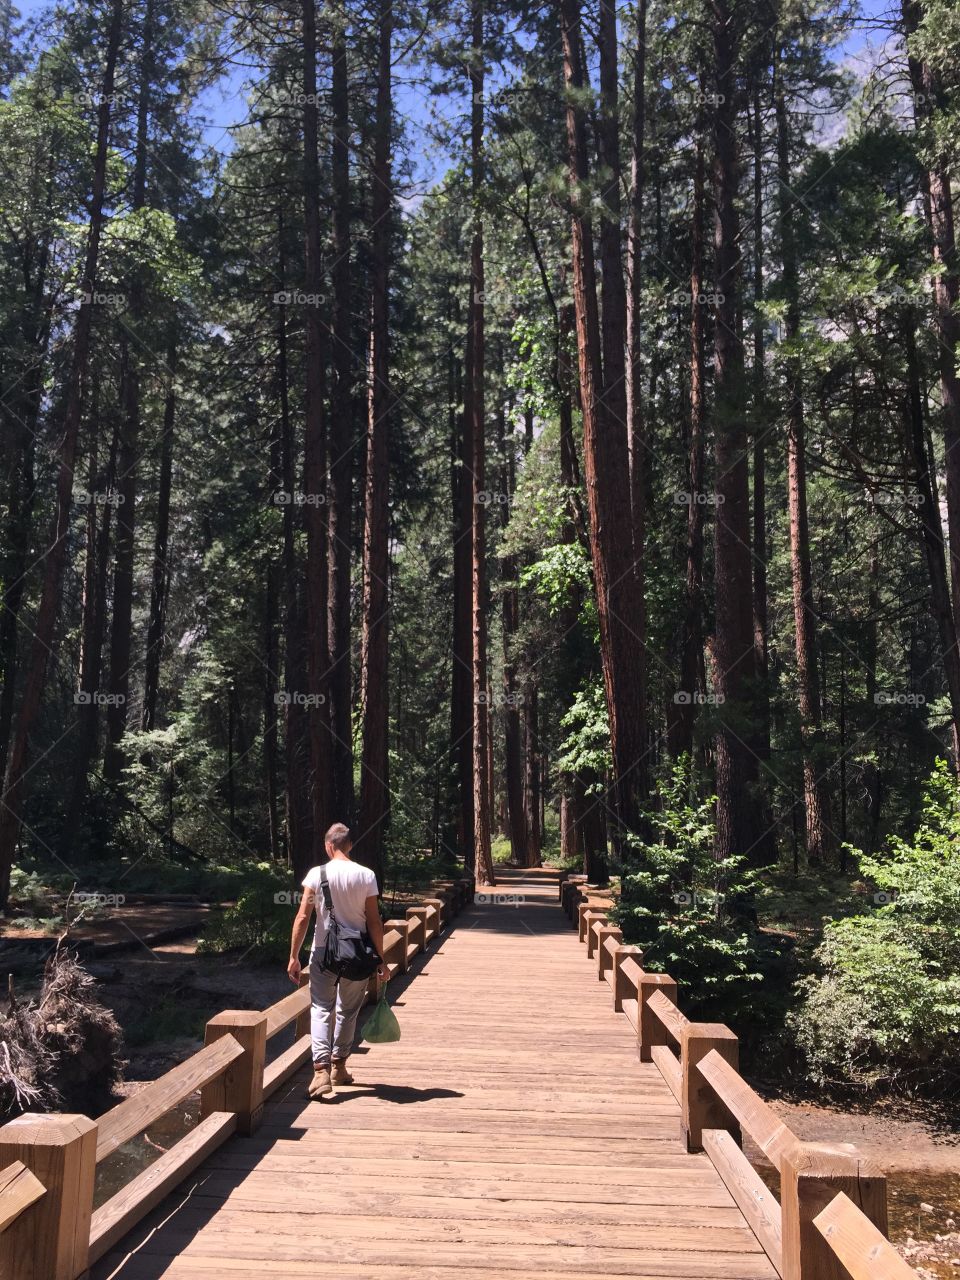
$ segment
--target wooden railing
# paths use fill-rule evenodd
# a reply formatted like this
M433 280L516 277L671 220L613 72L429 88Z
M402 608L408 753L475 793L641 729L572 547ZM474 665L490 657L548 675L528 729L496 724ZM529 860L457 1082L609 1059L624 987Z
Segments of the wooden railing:
M304 975L299 989L263 1011L225 1010L207 1022L204 1048L94 1121L80 1115L27 1113L0 1128L0 1277L4 1280L76 1280L232 1134L250 1135L260 1123L264 1102L310 1059L308 976ZM93 1207L97 1165L197 1091L200 1095L200 1120L193 1129L97 1209ZM473 879L457 879L436 885L430 897L385 924L385 957L393 975L406 972L412 962L474 896ZM267 1065L267 1042L294 1023L294 1043ZM379 997L378 978L370 980L369 999Z
M561 876L560 899L602 981L611 985L615 1011L623 1012L636 1033L639 1061L655 1064L680 1106L687 1150L706 1153L782 1280L917 1280L917 1274L887 1241L887 1182L882 1172L848 1143L829 1145L801 1142L738 1072L738 1038L723 1024L691 1022L677 1007L677 983L667 975L645 972L641 949L623 944L621 930L609 922L610 897L588 889L583 876ZM745 1133L780 1174L779 1203L740 1148Z

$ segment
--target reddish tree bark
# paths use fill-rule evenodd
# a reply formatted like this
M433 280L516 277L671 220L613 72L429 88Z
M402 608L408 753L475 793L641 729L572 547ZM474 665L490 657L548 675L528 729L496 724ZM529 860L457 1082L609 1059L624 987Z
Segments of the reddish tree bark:
M306 579L308 722L312 771L312 817L315 844L333 820L330 777L328 607L327 534L323 505L326 497L326 446L324 401L326 346L318 301L321 295L320 181L318 144L316 0L303 0L303 145L304 225L305 357L306 371L304 465L307 548Z
M107 706L107 746L104 761L104 774L109 780L118 781L125 761L121 743L127 727L133 645L133 611L137 502L140 442L142 369L138 347L143 343L139 333L145 314L145 285L140 271L135 268L130 289L129 310L132 345L124 334L123 421L121 429L118 462L114 581L111 615L109 686L112 699ZM146 0L139 67L132 198L131 207L134 214L145 209L149 126L154 70L154 0Z
M958 372L958 349L960 345L960 273L958 269L952 183L948 154L938 148L924 175L924 208L929 231L932 261L936 271L933 282L934 323L941 396L947 517L949 544L948 548L954 627L960 636L960 376ZM940 75L932 68L911 55L907 61L913 91L916 125L929 149L936 146L930 126L934 111L948 105ZM920 0L903 0L902 6L905 34L909 37L917 31L922 15Z
M371 308L363 574L362 689L362 744L359 823L355 851L357 859L375 870L382 885L384 859L383 842L390 815L388 760L389 704L388 666L389 646L389 415L391 403L389 380L389 255L390 251L392 90L391 67L392 11L390 0L382 0L379 23L378 68L372 180L371 283Z
M467 342L464 436L470 443L471 511L471 591L473 731L472 776L473 798L473 868L478 886L495 884L491 851L491 782L489 770L489 744L490 722L488 710L486 585L485 394L484 261L482 212L480 206L483 183L483 94L485 81L483 11L483 0L473 0L471 15L471 41L469 75L471 94L471 175L473 214Z
M333 288L332 349L334 374L329 430L329 471L326 503L329 546L329 579L330 723L332 738L332 809L344 821L349 821L354 807L351 687L351 626L352 484L354 429L351 311L351 195L349 173L349 89L345 7L338 3L331 17L332 80L331 85L332 134L331 179L333 194L333 258L330 270Z
M698 119L694 176L691 236L690 315L690 434L688 456L688 486L685 606L680 645L680 679L668 719L668 749L673 756L692 753L696 703L693 696L704 689L705 681L703 667L703 564L705 508L704 498L705 446L706 310L701 300L704 294L705 188L704 121L702 110Z
M627 406L628 410L631 504L635 541L642 556L645 540L646 504L646 447L643 402L643 372L641 356L643 296L642 283L642 216L646 168L644 151L645 141L645 85L647 0L638 0L635 16L636 47L634 52L631 177L628 234L629 300L627 318L627 341L629 373Z
M167 349L166 368L167 380L157 490L157 512L152 565L150 605L144 675L144 697L141 726L148 731L156 727L161 665L166 626L166 612L169 584L169 568L168 559L174 435L176 416L177 337L172 331Z
M508 831L513 859L520 866L528 865L527 834L523 790L523 751L520 705L522 698L516 668L515 647L520 615L519 566L517 557L513 554L501 558L502 675L504 742L504 774ZM498 409L496 420L500 460L501 526L505 529L509 521L509 502L514 492L515 474L512 439L506 436L504 410L502 404Z
M813 862L824 862L835 844L830 821L830 797L823 751L823 735L817 655L817 629L813 601L806 482L805 420L802 376L799 358L790 356L786 363L788 504L791 572L795 631L795 647L803 763L806 853ZM782 79L778 75L775 88L779 190L779 222L781 246L783 289L786 304L785 340L792 343L798 339L800 323L800 299L789 151L789 123Z
M616 97L616 36L614 15L608 2L601 3L601 117L597 127L600 161L615 179L605 181L606 205L600 235L604 285L603 326L599 315L591 220L586 193L588 169L582 93L586 83L580 48L580 10L578 0L560 0L565 82L568 90L566 118L571 204L573 277L588 506L591 525L591 552L598 610L605 693L610 724L618 822L628 830L638 830L647 787L645 681L645 615L642 564L636 564L630 493L624 373L625 305L620 249Z
M765 830L757 754L754 748L756 700L756 667L753 643L752 580L747 414L743 343L741 329L741 255L738 189L740 168L737 125L736 40L728 0L711 0L711 12L715 81L713 116L713 186L715 213L714 256L716 301L714 399L715 431L715 628L711 657L721 721L716 740L717 860L738 856L761 857Z

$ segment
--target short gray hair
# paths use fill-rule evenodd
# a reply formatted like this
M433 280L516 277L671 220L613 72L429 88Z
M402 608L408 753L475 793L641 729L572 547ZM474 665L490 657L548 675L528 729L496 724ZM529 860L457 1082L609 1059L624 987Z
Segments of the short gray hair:
M339 851L343 851L346 846L352 845L352 837L349 829L345 824L337 822L330 826L326 832L324 839L325 844L331 844Z

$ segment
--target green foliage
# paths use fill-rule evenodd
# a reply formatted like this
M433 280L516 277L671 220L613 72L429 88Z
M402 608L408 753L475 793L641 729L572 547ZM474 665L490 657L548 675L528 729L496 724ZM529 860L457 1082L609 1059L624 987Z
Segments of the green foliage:
M264 961L280 962L288 955L290 932L299 900L300 889L291 889L291 875L267 863L261 863L249 872L234 905L225 909L207 926L198 945L198 953L240 952L244 954L252 953Z
M821 972L802 981L803 1003L792 1021L814 1076L821 1081L839 1081L886 1087L936 1081L940 1089L955 1092L957 1080L953 1049L960 1022L960 790L941 759L928 783L921 825L912 840L891 837L884 857L859 856L861 869L877 887L874 911L829 923L816 956Z
M664 771L659 781L660 809L650 817L656 835L648 841L637 840L622 875L620 900L615 913L627 941L643 947L645 968L655 972L668 972L682 987L686 1006L718 1015L743 1009L744 999L760 979L759 956L761 945L758 934L732 911L730 905L752 894L759 878L740 857L718 862L713 857L715 830L712 796L702 801L692 794L689 761L685 758Z
M558 768L567 773L589 772L601 779L612 766L608 716L602 680L598 677L578 690L571 707L561 719L561 726L568 731L562 742Z

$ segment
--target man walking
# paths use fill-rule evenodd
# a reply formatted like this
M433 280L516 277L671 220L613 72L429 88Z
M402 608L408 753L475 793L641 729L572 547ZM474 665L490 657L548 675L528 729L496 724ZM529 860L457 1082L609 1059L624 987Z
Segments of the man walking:
M293 925L288 975L298 985L301 974L300 954L312 913L316 910L316 927L310 962L311 1029L314 1076L308 1090L312 1099L331 1095L334 1086L354 1083L347 1071L347 1060L352 1050L358 1016L366 997L367 979L351 980L320 968L330 919L321 886L321 866L310 869L303 881L304 893ZM324 840L328 861L324 867L334 910L341 936L359 937L366 932L382 961L377 975L386 982L390 971L384 960L383 928L378 907L378 890L375 872L350 860L352 841L348 827L338 822L327 830Z

